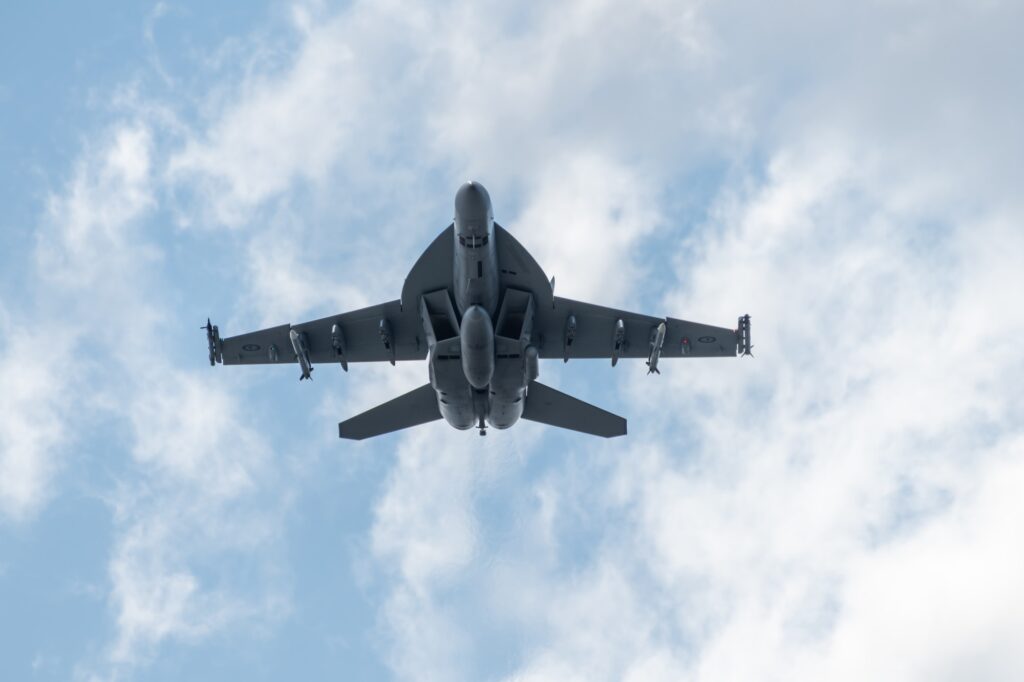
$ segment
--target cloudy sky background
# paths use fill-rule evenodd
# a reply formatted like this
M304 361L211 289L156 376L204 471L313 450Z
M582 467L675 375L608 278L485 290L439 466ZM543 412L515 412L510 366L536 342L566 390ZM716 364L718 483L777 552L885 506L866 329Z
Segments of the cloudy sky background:
M200 3L67 5L7 4L0 12L0 573L0 679L190 679L677 680L822 679L964 680L1024 678L1024 353L1024 267L1022 5L1010 2L747 3L729 2L402 3L308 3L210 9ZM563 295L730 327L741 313L753 314L756 360L671 362L650 378L641 362L543 364L542 380L630 418L630 436L609 443L528 423L481 438L437 424L355 445L336 439L337 421L425 382L426 366L320 368L312 385L287 368L209 368L201 325L209 314L227 335L393 299L416 256L451 219L454 189L471 177L490 188L497 218L536 256Z

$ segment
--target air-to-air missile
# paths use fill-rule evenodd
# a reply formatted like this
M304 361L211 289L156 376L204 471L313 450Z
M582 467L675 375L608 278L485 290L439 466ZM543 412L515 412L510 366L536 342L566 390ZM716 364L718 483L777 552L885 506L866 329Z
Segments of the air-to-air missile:
M649 357L646 364L649 366L648 374L653 373L661 374L657 367L661 354L666 332L666 326L665 322L661 322L656 328L652 330Z

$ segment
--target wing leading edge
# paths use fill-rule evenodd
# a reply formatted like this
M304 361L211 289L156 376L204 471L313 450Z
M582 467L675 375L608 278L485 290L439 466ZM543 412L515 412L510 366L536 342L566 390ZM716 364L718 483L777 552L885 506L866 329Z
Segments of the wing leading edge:
M551 308L537 310L544 341L540 351L540 358L584 359L611 358L649 358L659 324L666 324L660 357L733 357L745 351L743 338L749 339L749 325L746 337L742 335L743 317L737 330L671 318L660 318L568 299L555 296Z
M427 349L417 315L402 307L401 302L396 300L366 308L295 325L286 324L220 340L220 354L224 365L271 364L294 363L298 361L299 352L289 333L295 331L308 351L311 364L330 362L368 362L421 360L426 357Z

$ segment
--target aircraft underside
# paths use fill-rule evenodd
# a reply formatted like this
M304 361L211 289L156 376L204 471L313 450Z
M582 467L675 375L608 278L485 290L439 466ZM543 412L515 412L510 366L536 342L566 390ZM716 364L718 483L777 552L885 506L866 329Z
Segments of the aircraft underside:
M731 357L750 354L750 317L742 315L735 330L668 318L656 318L553 296L553 284L525 249L493 219L489 196L479 183L465 183L456 196L455 219L422 254L405 280L400 300L297 325L284 325L224 339L209 321L206 326L211 364L266 364L299 363L302 379L311 378L314 363L337 362L346 371L352 362L427 360L429 383L339 424L341 438L362 439L441 419L458 429L509 428L521 418L605 437L626 434L626 419L538 383L540 359L605 358L614 366L620 358L647 358L648 373L658 373L662 357Z

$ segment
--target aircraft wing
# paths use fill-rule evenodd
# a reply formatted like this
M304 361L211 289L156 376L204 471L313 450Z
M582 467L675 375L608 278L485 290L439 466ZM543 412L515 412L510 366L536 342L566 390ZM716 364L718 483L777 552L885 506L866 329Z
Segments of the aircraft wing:
M397 300L296 325L287 324L217 340L219 355L224 365L251 364L279 364L294 363L299 360L289 333L293 330L302 336L312 364L328 362L367 362L421 360L427 356L427 346L423 338L418 315L413 311L403 308L400 301Z
M541 358L611 358L616 344L616 327L619 320L623 323L618 358L649 358L659 324L665 323L666 328L660 357L732 357L745 350L744 339L749 339L749 326L745 338L739 329L732 329L672 318L660 318L563 298L555 296L552 309L538 309L544 341L539 353ZM575 330L570 343L568 329L570 317L575 321Z

